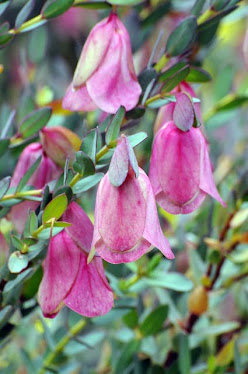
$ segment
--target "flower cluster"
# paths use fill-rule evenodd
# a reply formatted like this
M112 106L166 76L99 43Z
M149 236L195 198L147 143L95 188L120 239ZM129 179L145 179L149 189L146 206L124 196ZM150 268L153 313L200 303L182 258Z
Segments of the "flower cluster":
M202 119L200 104L191 100L196 96L192 88L186 82L182 82L170 92L177 99L160 109L155 125L155 135L150 163L149 177L138 165L135 155L127 136L121 135L112 147L116 147L112 157L108 172L103 177L98 187L95 206L95 226L73 198L59 220L68 223L57 235L51 236L46 257L43 263L43 278L39 288L38 299L44 316L52 318L59 312L64 305L78 313L88 317L100 316L106 313L113 307L113 293L104 274L103 260L115 264L135 261L155 247L161 251L166 258L173 259L174 255L161 229L157 210L156 202L165 210L172 214L189 214L200 206L208 194L225 206L216 188L213 177L208 145L205 135L195 124L195 117ZM84 45L73 79L66 92L63 101L63 108L72 111L92 111L98 108L107 113L115 114L122 105L129 112L140 102L141 87L135 74L130 41L127 29L113 12L109 17L101 21L94 27ZM37 159L41 158L39 167L28 181L28 185L42 190L48 183L58 179L68 158L70 167L76 159L75 154L80 150L81 142L78 136L65 127L47 127L40 131L40 143L34 143L26 147L20 157L10 187L17 186L24 174ZM9 213L17 231L22 232L29 210L40 212L40 203L36 201L26 201L13 207ZM186 95L183 106L179 100L182 93ZM88 158L81 150L81 157ZM180 112L187 113L180 118Z

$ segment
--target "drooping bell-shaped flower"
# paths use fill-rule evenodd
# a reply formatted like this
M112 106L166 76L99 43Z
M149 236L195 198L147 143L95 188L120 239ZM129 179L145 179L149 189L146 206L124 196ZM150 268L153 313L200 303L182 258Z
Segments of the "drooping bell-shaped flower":
M170 213L175 214L184 214L192 212L201 205L207 194L219 201L224 207L225 205L218 192L214 182L208 150L208 145L202 133L199 128L190 127L185 132L178 128L173 121L168 121L157 133L153 144L149 175L157 203L164 209Z
M93 231L93 225L83 210L75 202L71 202L61 220L71 223L71 226L66 228L58 234L50 239L47 255L43 265L44 271L43 277L38 292L38 298L44 317L54 318L65 304L71 309L80 314L89 317L93 317L106 314L113 307L113 293L107 282L104 271L101 257L96 257L87 265L87 257L91 246Z
M45 152L48 156L51 159L57 164L64 168L66 159L69 155L71 161L73 161L75 152L79 151L81 143L80 139L75 133L68 129L64 127L60 126L55 126L57 127L43 128L40 132L41 143Z
M173 120L173 116L174 110L176 104L175 102L171 102L161 107L158 112L154 127L154 133L156 133L165 123L170 121ZM195 92L191 86L186 82L183 81L176 87L171 91L171 94L174 95L181 92L185 92L189 94L192 98L196 98L197 97ZM194 105L195 111L201 123L202 120L201 107L199 102L195 102Z
M41 161L38 167L31 177L27 183L27 185L32 186L38 189L43 188L45 184L59 177L63 170L57 165L45 154L41 144L37 143L32 143L25 148L21 154L13 174L10 187L16 187L29 168L30 168L39 157L41 157ZM34 211L40 203L33 201L26 201L11 207L10 217L16 228L18 232L23 232L29 209Z
M98 107L102 110L108 113L116 113L119 107L123 105L127 111L134 108L138 102L141 91L134 69L130 40L129 35L125 27L116 14L112 13L109 17L98 23L91 31L86 41L84 46L74 74L73 80L66 92L63 102L63 108L73 111L89 111L94 110Z
M92 246L95 247L97 253L105 260L111 263L123 263L134 261L156 246L166 257L170 259L174 258L171 248L160 227L155 200L151 185L149 179L143 170L139 168L133 151L126 137L121 137L112 158L109 170L100 183L97 193L95 211L95 222Z

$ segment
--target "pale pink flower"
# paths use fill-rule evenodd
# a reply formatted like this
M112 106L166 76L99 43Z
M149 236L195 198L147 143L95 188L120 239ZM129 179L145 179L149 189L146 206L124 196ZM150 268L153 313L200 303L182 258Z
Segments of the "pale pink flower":
M150 167L149 176L157 202L164 209L170 213L175 214L183 213L184 214L192 212L201 205L207 194L219 201L224 207L225 205L218 192L214 182L208 150L208 145L202 133L199 128L191 127L189 131L183 131L176 127L174 121L168 121L156 134L152 150L151 162Z
M102 110L108 113L115 113L122 104L128 111L134 108L138 102L141 93L141 89L134 71L133 60L129 35L125 27L116 14L112 13L109 17L101 21L92 29L84 46L72 81L66 92L63 102L63 108L73 111L89 111L94 110L98 107Z
M129 146L125 137L121 137L116 149L111 162L110 168L115 168L117 175L120 174L119 180L122 184L118 187L111 184L108 172L101 181L97 193L95 211L95 223L93 241L91 245L95 247L96 251L102 258L111 263L119 263L135 261L156 246L166 257L170 259L174 258L171 248L160 227L156 205L154 196L150 182L147 176L143 170L139 168L138 170L139 176L135 175L133 168L134 162L129 150Z

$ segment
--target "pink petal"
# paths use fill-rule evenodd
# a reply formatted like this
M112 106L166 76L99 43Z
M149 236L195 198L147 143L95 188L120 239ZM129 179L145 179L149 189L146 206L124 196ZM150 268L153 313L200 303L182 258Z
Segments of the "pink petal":
M92 239L93 235L93 225L89 218L80 206L76 202L71 202L62 217L63 221L71 223L71 225L65 229L67 233L73 240L79 248L88 253L91 248Z
M57 314L61 307L64 299L69 292L76 278L78 272L81 252L73 241L64 230L50 239L47 256L44 262L44 272L38 293L38 299L43 313L45 317L52 317Z
M140 169L140 176L139 178L141 183L143 183L143 189L146 190L146 196L147 206L146 219L145 226L143 234L143 238L145 239L155 247L157 247L167 258L172 259L175 257L171 249L168 241L165 237L160 226L157 210L156 204L151 184L148 177L142 169Z
M120 187L116 188L111 184L107 173L101 181L98 190L98 230L104 242L112 249L116 251L126 251L134 247L141 237L145 227L146 203L139 184L138 180L132 176L128 175L124 183Z
M200 181L201 159L201 134L199 129L192 128L189 132L184 132L176 128L173 122L170 122L158 132L157 137L156 148L153 148L153 152L157 152L157 165L151 164L151 168L156 167L161 188L171 203L178 206L182 206L194 198L198 192Z
M87 256L81 252L79 269L77 278L71 290L65 299L64 302L69 308L82 315L88 317L94 317L107 314L113 305L113 293L108 284L105 276L101 258L94 258L88 266L87 263Z
M213 176L210 159L209 157L208 148L205 140L203 136L202 137L201 141L202 143L202 151L203 153L202 158L203 156L202 165L200 179L200 189L204 192L208 194L218 201L220 202L223 207L226 207L226 204L222 199L219 194L214 181Z
M74 89L72 83L71 83L67 89L62 103L63 108L72 111L92 111L96 109L97 109L97 107L89 95L86 85L82 85L82 86L76 89Z
M104 111L110 113L115 113L122 104L127 110L134 109L139 99L141 93L141 89L134 72L131 47L129 37L124 26L120 27L120 21L118 21L118 27L113 34L108 50L102 63L86 83L89 94L98 107Z
M173 114L175 106L175 102L171 102L166 105L162 106L159 110L157 115L154 127L154 133L158 132L163 125L172 120L173 120Z
M11 184L10 187L12 187L17 186L21 179L27 171L37 159L41 156L42 156L43 152L41 144L37 143L33 143L24 148L20 156L17 164L14 171L13 176L11 180Z
M159 205L168 212L172 214L187 214L192 212L198 208L202 203L207 195L203 192L204 191L198 190L195 196L188 202L183 205L177 205L170 200L164 193L161 189L156 195L156 200Z
M113 264L126 263L135 261L150 250L152 247L150 243L144 239L142 239L131 249L127 251L123 252L119 252L115 251L110 248L100 239L95 246L97 254L101 257L106 261Z
M12 207L11 208L9 215L8 213L8 218L12 221L18 233L22 233L24 230L27 218L28 218L29 211L33 210L34 212L40 204L39 202L31 201L24 201Z
M85 83L91 76L96 70L102 62L105 56L109 46L116 24L117 15L110 15L110 17L104 19L96 25L91 31L85 43L80 57L74 74L73 81L73 87L78 87Z

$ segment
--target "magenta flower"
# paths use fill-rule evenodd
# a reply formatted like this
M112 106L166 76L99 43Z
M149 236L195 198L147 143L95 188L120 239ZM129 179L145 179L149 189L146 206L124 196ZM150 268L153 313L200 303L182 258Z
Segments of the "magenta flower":
M49 182L59 177L63 170L53 162L44 152L41 144L37 143L32 143L25 148L21 154L13 174L10 187L16 187L24 175L27 171L40 156L42 157L40 164L34 173L28 181L28 185L38 189L42 188ZM26 201L12 207L10 213L11 219L15 226L17 231L21 233L24 229L29 210L34 210L38 207L39 203L34 201Z
M43 265L44 271L43 278L38 291L38 298L44 317L54 318L64 305L65 305L76 312L87 317L93 317L106 314L113 307L113 293L109 285L105 276L101 257L96 257L87 265L87 259L91 244L93 232L93 225L83 210L73 201L68 207L62 217L63 221L71 222L71 225L55 236L50 239L47 255Z
M161 207L170 213L175 214L183 213L184 214L192 212L201 205L207 194L208 194L220 202L224 207L225 205L216 188L213 177L211 165L208 152L208 145L202 133L199 128L190 127L190 130L185 132L177 128L173 121L169 121L162 127L156 135L153 146L151 160L149 175L155 196L158 203Z
M109 17L98 23L91 31L82 51L72 82L66 92L63 102L63 108L73 111L89 111L94 110L98 107L102 110L108 113L115 113L122 104L128 111L135 107L139 99L141 93L141 89L134 71L133 60L129 35L124 25L118 18L116 14L112 13Z
M119 142L112 158L109 171L101 181L97 192L95 212L95 225L92 245L103 259L111 263L119 263L135 261L154 247L157 247L166 257L170 259L174 258L171 248L160 227L155 200L150 182L144 171L136 166L134 160L137 162L127 139L122 137Z
M165 123L170 121L173 120L173 114L175 107L176 103L175 102L171 102L161 107L158 112L154 127L154 133L156 133ZM181 82L178 86L174 88L171 94L176 94L180 92L185 92L189 94L192 98L196 98L197 96L195 92L191 86L186 82ZM201 107L199 101L198 103L194 103L195 110L197 115L201 122L202 120Z

